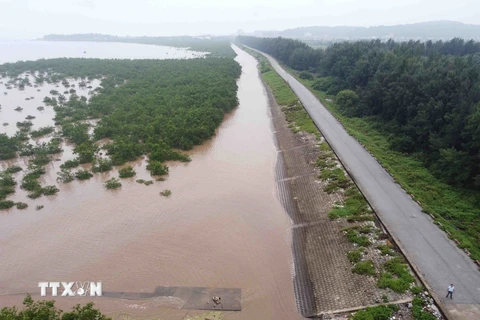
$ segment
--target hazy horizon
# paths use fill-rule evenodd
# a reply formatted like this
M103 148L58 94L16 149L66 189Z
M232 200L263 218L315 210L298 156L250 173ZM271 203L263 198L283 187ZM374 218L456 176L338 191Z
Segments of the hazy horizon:
M121 2L109 0L0 0L0 40L23 39L35 39L47 34L99 33L123 36L137 36L220 35L233 34L240 29L246 32L261 30L281 30L299 27L312 26L372 26L406 24L431 21L450 20L476 25L480 18L480 2L470 0L460 0L453 2L442 0L405 0L401 1L363 0L325 0L321 1L307 0L246 0L235 2L229 2L218 0L166 0L162 1L146 0L138 0L134 2Z

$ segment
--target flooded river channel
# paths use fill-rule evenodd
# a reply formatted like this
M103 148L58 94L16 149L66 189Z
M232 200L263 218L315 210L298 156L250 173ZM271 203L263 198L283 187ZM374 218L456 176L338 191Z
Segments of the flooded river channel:
M37 287L39 281L103 281L103 291L136 292L153 292L157 286L242 288L242 312L226 312L223 319L298 319L293 290L290 221L275 194L275 161L277 152L268 111L268 98L257 71L255 59L235 47L243 71L238 83L239 106L226 117L214 138L188 152L192 159L189 163L169 162L170 172L166 180L149 186L136 183L136 178L150 179L144 158L132 164L138 177L122 180L122 189L107 192L102 183L110 177L119 175L117 170L102 174L97 174L89 181L58 185L60 192L56 195L33 200L27 199L17 185L17 193L9 197L16 201L26 201L30 207L24 210L12 209L0 212L0 307L20 304L27 291L37 300L41 291ZM179 309L181 302L171 299L124 300L104 297L88 298L57 297L57 306L65 310L77 303L93 302L106 314L115 318L123 317L165 319L182 319L202 312ZM52 161L44 178L49 184L55 184L56 173L60 171L58 162ZM165 189L170 189L172 194L168 199L158 194ZM1 163L1 168L23 161L18 160ZM36 204L45 205L43 210L35 211ZM17 182L23 173L17 173Z

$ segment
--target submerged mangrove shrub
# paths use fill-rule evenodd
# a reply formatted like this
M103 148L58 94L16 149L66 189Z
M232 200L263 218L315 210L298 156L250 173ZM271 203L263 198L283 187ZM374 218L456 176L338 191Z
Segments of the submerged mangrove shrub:
M107 189L116 189L121 187L122 186L121 182L117 179L116 178L112 178L108 180L104 184Z
M75 173L75 177L79 180L87 180L94 176L93 175L93 174L87 170L80 170Z
M132 177L136 175L136 173L131 166L128 166L119 170L119 177L122 178L128 178Z
M68 160L59 167L62 169L69 169L77 167L80 163L78 159L74 159L72 160Z
M16 203L10 200L3 200L1 201L0 202L0 210L8 209L12 208L15 204Z
M21 202L17 202L16 205L17 209L21 209L19 210L26 209L28 206L28 204Z
M149 170L152 176L158 176L167 174L169 171L169 170L168 166L164 165L160 162L156 161L149 161L149 163L147 166L147 170Z
M42 193L45 195L53 195L59 192L60 191L57 187L52 185L53 186L47 186L42 189Z
M54 132L55 128L50 126L46 127L41 127L40 129L36 130L30 132L31 137L34 138L43 136Z
M165 189L164 191L160 192L160 196L161 195L165 197L169 197L172 193L171 190Z
M23 169L19 166L14 166L16 165L9 167L3 172L10 174L16 173L22 171Z
M92 171L96 173L101 172L105 172L110 170L113 168L113 164L111 160L107 159L97 158L94 163L93 168L92 166Z
M6 196L10 194L15 192L15 188L16 182L13 178L11 174L6 171L2 172L0 172L0 200L6 198Z
M73 181L75 177L70 171L66 169L62 169L60 173L59 171L57 174L58 176L56 180L59 182L66 183L72 182Z

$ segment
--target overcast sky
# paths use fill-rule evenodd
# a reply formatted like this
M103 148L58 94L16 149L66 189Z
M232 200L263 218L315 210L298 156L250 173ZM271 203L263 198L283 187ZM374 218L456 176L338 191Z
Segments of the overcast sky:
M342 25L364 26L401 24L437 20L452 20L475 24L480 23L480 0L251 0L0 0L0 39L28 39L37 38L50 33L104 33L118 35L179 35L230 34L242 29L247 32L258 30L280 30L302 26L323 25L337 26Z

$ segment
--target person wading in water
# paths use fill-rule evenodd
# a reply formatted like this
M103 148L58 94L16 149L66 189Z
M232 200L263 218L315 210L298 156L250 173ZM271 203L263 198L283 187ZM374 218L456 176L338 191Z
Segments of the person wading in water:
M454 298L452 296L455 289L452 283L448 288L448 290L446 298L448 298L450 295L451 300L452 299Z

